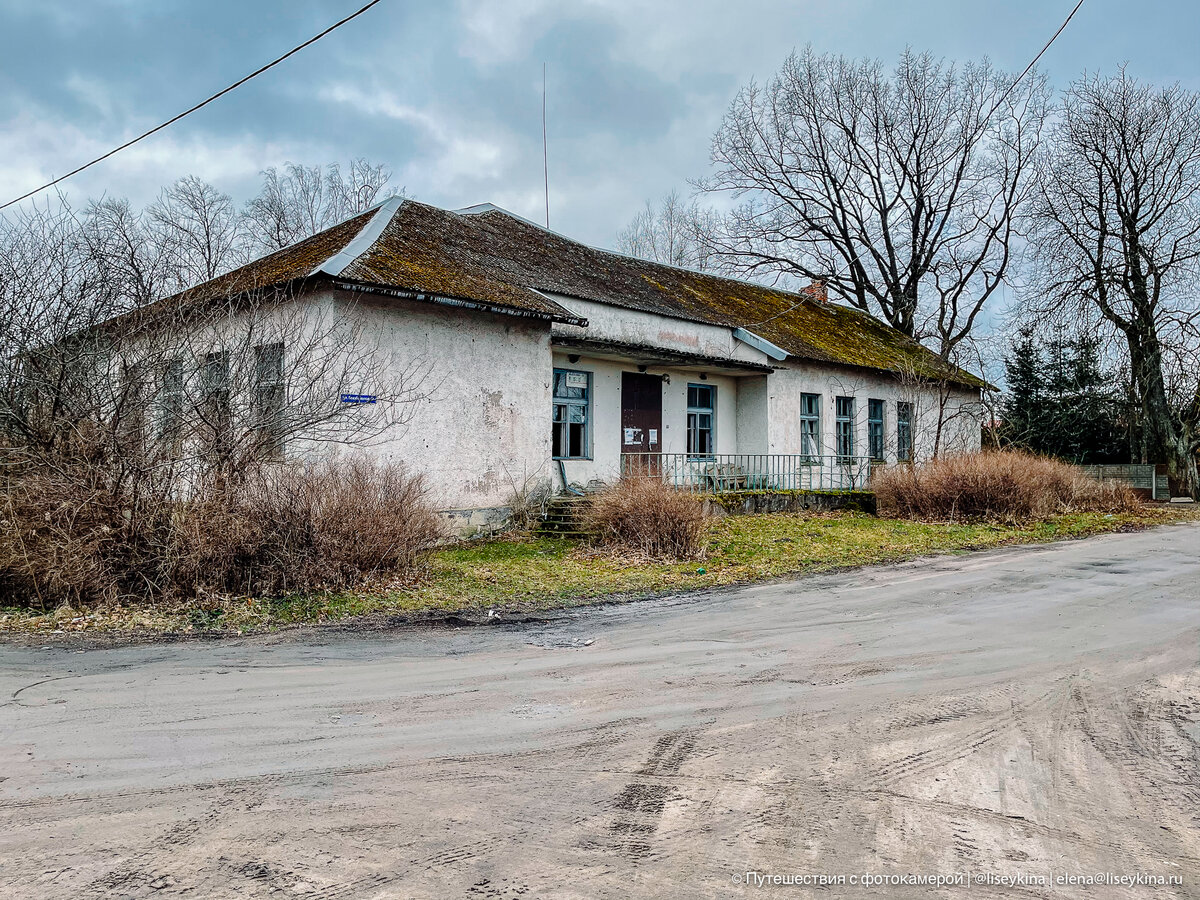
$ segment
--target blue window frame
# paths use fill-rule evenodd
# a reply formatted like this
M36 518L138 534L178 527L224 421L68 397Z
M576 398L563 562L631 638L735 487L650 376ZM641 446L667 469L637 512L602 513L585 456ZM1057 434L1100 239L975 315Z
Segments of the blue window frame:
M885 457L885 401L881 399L868 399L868 452L871 460L882 461Z
M687 451L690 456L702 457L713 456L715 449L715 429L716 389L714 385L700 384L688 384L687 427Z
M552 445L552 454L555 459L591 459L591 372L555 368L553 372Z
M855 456L855 397L839 396L835 398L836 427L835 434L836 454L843 459L849 459Z
M800 403L801 454L809 460L814 460L822 455L821 422L821 395L810 393L801 393Z

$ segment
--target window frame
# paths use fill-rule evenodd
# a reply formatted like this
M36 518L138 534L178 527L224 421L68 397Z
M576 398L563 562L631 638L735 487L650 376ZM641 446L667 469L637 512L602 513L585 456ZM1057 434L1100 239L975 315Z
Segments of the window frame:
M855 396L837 395L835 399L835 454L839 461L846 461L854 459L856 441L855 428L855 421L857 412ZM849 406L849 414L843 414L842 410L843 402Z
M822 395L818 393L801 392L800 398L800 454L807 462L816 462L823 454L822 415ZM811 413L806 412L805 403L809 400L813 401L815 412ZM806 447L807 439L811 439L813 453Z
M283 341L267 343L254 346L254 380L253 411L260 442L259 450L265 458L281 458L284 451L284 438L283 419L287 404L286 391L286 348ZM264 390L271 390L271 399L269 404L264 401ZM265 372L264 361L270 361L272 371Z
M687 454L690 459L712 459L716 454L717 418L717 386L709 383L696 383L688 382L687 389L685 421L686 445ZM693 448L693 434L699 434L707 430L709 447L708 453ZM709 406L692 405L692 388L708 392ZM700 429L698 417L703 415L709 416L709 424L707 429ZM694 416L697 424L693 426Z
M230 351L222 349L205 353L200 372L200 415L202 423L209 429L209 452L223 455L229 448L233 430L233 406L231 356Z
M867 450L869 458L874 461L885 461L886 457L885 435L886 425L886 401L876 398L868 398L867 427ZM878 416L874 415L878 410Z
M896 429L897 437L897 462L912 462L914 454L913 429L914 407L910 401L897 401Z
M554 367L552 374L552 417L551 421L552 459L568 461L573 460L591 460L593 456L593 428L592 405L594 374L587 370ZM583 388L584 394L582 398L559 397L557 393L558 378L561 374L564 378L567 374L583 374L587 380L587 385ZM582 453L578 455L570 455L570 441L569 432L571 408L583 408L583 426ZM554 433L561 426L565 426L563 437L560 441L560 447L565 447L569 455L556 455L553 451ZM566 411L562 420L558 420L555 414L560 406Z
M159 374L159 392L157 426L156 432L160 444L174 454L182 449L183 428L187 388L187 374L183 357L173 355L164 361Z
M148 373L146 362L136 359L126 359L121 362L120 373L113 411L120 437L135 448L144 449L152 432L147 411L151 398L152 374Z

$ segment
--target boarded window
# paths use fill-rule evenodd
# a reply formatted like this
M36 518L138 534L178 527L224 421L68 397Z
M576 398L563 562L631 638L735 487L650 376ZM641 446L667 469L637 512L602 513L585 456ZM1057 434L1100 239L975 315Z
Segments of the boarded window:
M255 346L255 367L254 408L259 450L262 456L274 458L282 455L283 450L285 405L286 401L284 373L284 346L281 342Z
M821 398L820 394L802 393L800 403L801 454L810 459L814 459L822 455L821 426Z
M687 452L693 456L710 456L714 453L715 443L715 387L711 385L688 384L687 430Z
M836 428L835 433L836 454L841 458L846 459L852 458L855 453L855 398L843 396L835 397Z
M885 401L878 399L868 399L868 453L872 460L882 461L885 457Z
M903 462L913 460L912 404L908 402L897 402L897 460Z
M554 369L554 377L552 427L552 456L557 459L590 458L590 399L591 376L589 372L561 369Z

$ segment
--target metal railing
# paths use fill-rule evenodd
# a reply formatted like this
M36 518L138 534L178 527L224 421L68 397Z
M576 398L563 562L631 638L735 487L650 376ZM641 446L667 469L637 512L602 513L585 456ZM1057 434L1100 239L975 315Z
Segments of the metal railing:
M865 457L813 456L797 454L721 454L703 456L675 453L626 453L621 456L621 477L656 475L675 487L694 493L722 493L751 490L763 491L808 490L847 491L865 489L869 481L873 461Z

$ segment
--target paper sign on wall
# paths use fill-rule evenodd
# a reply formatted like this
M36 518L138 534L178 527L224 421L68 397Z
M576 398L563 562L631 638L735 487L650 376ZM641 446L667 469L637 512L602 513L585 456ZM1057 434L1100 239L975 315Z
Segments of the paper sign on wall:
M566 387L571 388L586 388L588 384L588 378L587 373L581 372L568 372L565 374L566 380Z

